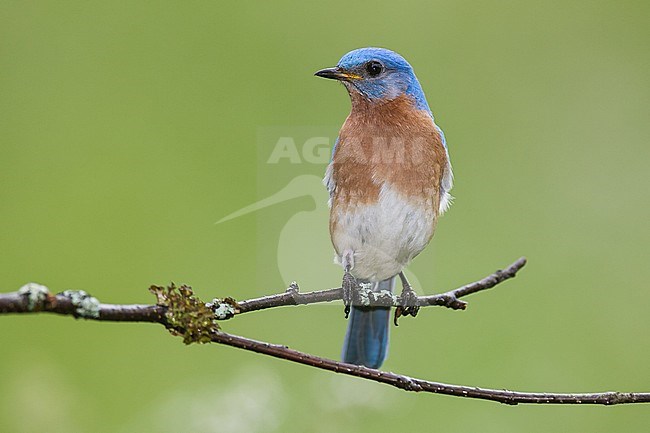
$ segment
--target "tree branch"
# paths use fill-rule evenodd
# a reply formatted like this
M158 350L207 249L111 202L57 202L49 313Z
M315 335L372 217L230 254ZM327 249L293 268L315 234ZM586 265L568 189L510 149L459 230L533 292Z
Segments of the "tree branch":
M484 290L489 289L506 280L515 277L517 272L526 265L526 257L521 257L503 270L498 270L492 274L480 280L441 294L417 297L417 306L423 307L430 306L441 306L462 311L467 308L467 302L458 299ZM303 305L315 303L336 301L342 299L342 289L340 288L304 293L300 293L296 283L292 283L285 293L272 295L238 302L238 313L242 313L281 306L294 305ZM402 306L400 297L386 292L373 292L369 289L360 288L356 298L356 304L370 306L377 306L392 307ZM220 300L216 300L212 304L217 304Z
M586 404L609 405L639 403L650 403L650 393L634 393L612 392L568 394L562 393L532 393L501 390L455 385L429 381L398 374L346 363L324 358L294 350L287 347L253 340L244 337L218 332L212 336L211 341L314 367L347 375L354 376L389 385L408 391L433 393L492 401L510 405L525 404Z
M0 314L46 312L103 321L148 322L161 324L174 333L184 335L186 343L211 341L326 370L387 384L407 391L426 392L486 400L512 405L523 403L550 404L593 404L608 405L650 402L650 393L631 393L611 392L578 394L532 393L498 390L447 384L429 381L337 361L297 351L281 345L276 345L226 333L219 329L216 320L229 318L236 314L279 306L307 304L340 300L342 295L340 288L300 294L296 285L292 285L285 293L239 302L229 298L214 301L210 304L204 304L194 297L192 290L187 286L165 288L153 286L150 290L158 297L158 305L125 305L103 304L83 291L66 291L53 296L45 286L30 283L17 292L0 294ZM443 306L454 309L465 309L467 304L459 298L488 289L514 276L527 262L521 258L502 271L498 271L483 279L439 295L417 297L418 306ZM369 305L399 306L399 297L381 296L374 298L370 295Z

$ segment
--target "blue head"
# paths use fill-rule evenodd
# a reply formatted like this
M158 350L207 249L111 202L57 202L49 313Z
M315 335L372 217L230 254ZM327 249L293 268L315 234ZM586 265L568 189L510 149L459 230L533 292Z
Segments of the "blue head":
M412 98L417 109L430 111L423 92L410 64L400 55L387 49L370 47L353 50L342 57L336 67L319 70L315 75L326 78L339 80L344 84L350 94L357 93L370 102L380 102L394 99L405 94Z

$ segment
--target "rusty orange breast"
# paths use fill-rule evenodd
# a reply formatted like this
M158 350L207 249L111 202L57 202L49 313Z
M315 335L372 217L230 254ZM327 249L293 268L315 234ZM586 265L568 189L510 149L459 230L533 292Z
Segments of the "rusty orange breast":
M332 198L332 206L341 206L377 202L382 185L389 184L392 188L410 199L431 207L438 212L440 185L444 168L447 163L447 155L438 129L427 111L414 109L412 101L409 96L402 96L384 103L374 103L361 99L353 100L353 109L341 129L337 146L332 163L332 178L336 186Z

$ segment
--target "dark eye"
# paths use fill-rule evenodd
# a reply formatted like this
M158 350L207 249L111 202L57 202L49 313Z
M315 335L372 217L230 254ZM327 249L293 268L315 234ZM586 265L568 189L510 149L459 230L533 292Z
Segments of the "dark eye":
M380 62L376 61L371 61L367 63L366 62L365 68L370 77L374 77L380 74L383 70L383 66Z

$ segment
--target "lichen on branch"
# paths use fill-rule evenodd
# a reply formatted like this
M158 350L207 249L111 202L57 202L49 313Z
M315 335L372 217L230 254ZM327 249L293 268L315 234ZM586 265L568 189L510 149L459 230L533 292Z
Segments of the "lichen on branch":
M177 287L172 283L166 287L152 285L148 290L157 297L157 305L166 307L165 315L167 328L173 335L182 336L185 344L199 343L203 344L211 342L211 336L220 329L214 313L207 305L194 295L192 288L186 285Z

